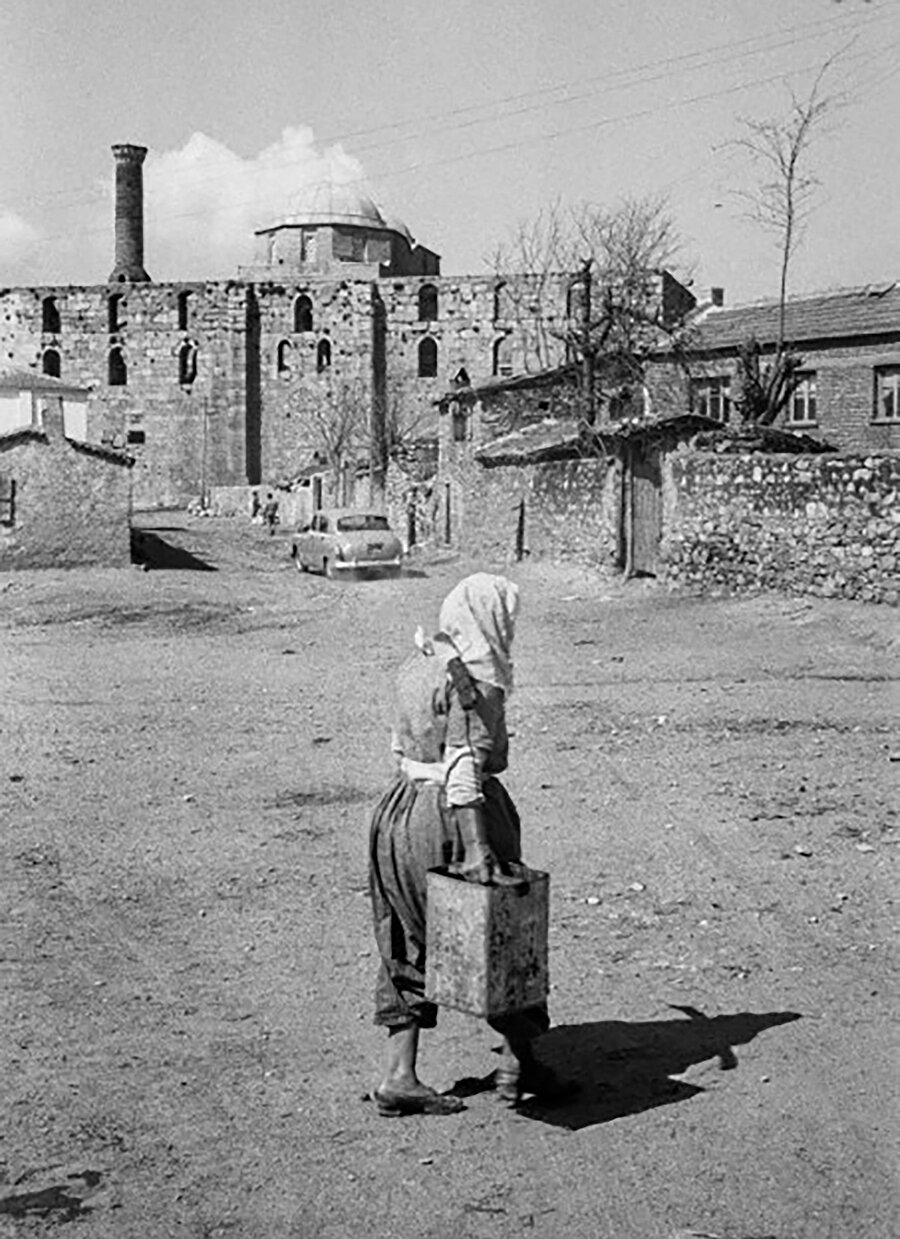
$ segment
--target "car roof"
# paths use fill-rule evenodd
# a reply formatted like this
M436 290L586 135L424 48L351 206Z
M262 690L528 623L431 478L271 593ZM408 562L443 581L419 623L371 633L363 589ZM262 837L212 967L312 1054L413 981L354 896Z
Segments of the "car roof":
M379 511L375 509L357 509L346 507L337 507L333 508L322 508L312 515L323 515L332 519L335 519L346 516L372 516L387 517L387 513L383 511Z

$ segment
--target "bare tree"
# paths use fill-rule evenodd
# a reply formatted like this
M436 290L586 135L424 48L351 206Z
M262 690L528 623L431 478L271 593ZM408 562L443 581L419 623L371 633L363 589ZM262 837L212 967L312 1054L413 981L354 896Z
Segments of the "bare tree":
M496 276L497 322L517 333L525 372L545 369L557 363L561 349L560 338L566 311L566 274L570 258L571 220L568 212L558 198L539 210L533 218L519 221L512 229L507 239L496 246L488 261Z
M838 102L838 95L823 93L823 80L834 62L834 56L819 70L808 96L801 98L792 92L790 106L784 115L764 120L741 118L743 135L734 143L748 155L760 178L756 188L745 195L750 219L775 235L780 257L778 324L775 355L770 363L763 363L760 346L753 340L746 341L738 361L739 392L735 400L743 420L771 424L789 401L797 385L801 359L792 354L785 339L790 263L803 237L820 182L811 167L812 146Z
M584 202L569 207L556 200L531 220L519 224L506 243L497 247L492 262L507 299L515 308L514 321L526 351L526 370L531 356L544 367L559 360L562 345L567 356L581 361L588 422L594 421L597 400L605 397L612 407L624 411L642 385L647 357L662 338L677 332L694 300L686 291L681 299L666 298L664 273L678 260L681 242L664 197L625 198L613 207Z
M359 378L344 378L313 386L300 386L295 393L296 407L312 445L325 459L332 475L335 492L343 492L346 469L355 465L358 457L368 448L371 399L367 385ZM347 498L341 493L341 502Z

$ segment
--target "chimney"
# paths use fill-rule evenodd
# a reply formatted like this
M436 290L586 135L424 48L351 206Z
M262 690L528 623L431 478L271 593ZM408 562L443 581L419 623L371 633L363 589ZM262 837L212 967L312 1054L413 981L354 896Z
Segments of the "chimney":
M725 302L725 289L722 287L710 287L710 299L713 307L723 307Z
M109 278L110 282L148 282L150 278L143 267L143 195L142 166L148 148L127 144L111 146L116 161L115 180L115 266Z

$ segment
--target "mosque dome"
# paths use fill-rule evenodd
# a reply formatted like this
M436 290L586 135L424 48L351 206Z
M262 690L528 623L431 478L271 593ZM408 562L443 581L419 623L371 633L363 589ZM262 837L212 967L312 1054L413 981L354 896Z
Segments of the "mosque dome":
M372 198L356 185L330 181L318 183L300 190L292 199L289 214L275 226L321 225L345 225L385 230L389 227Z

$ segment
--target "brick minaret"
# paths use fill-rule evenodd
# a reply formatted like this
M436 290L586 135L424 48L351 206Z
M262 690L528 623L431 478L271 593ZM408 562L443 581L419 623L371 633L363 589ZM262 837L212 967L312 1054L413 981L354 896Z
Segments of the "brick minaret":
M142 166L148 148L129 144L113 145L112 149L116 162L115 193L115 266L109 278L111 282L148 282L150 278L143 267L143 191Z

